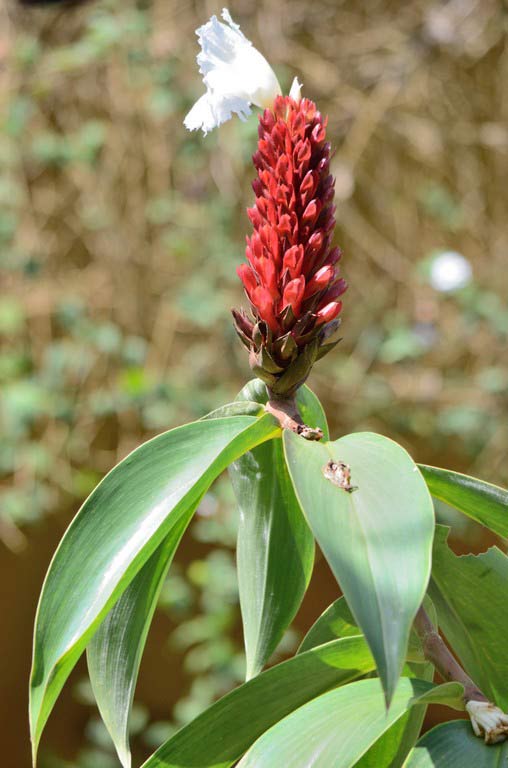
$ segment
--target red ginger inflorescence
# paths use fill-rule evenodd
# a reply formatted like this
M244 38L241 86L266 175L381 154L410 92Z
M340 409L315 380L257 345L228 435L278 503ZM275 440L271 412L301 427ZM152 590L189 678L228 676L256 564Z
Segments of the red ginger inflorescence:
M248 212L254 232L247 240L246 261L237 269L251 306L252 320L242 311L232 310L237 333L250 352L250 365L256 375L266 383L272 396L291 397L307 377L313 364L337 343L325 343L338 328L342 304L339 298L346 289L346 282L337 275L341 250L331 245L335 223L334 180L330 173L330 144L325 140L326 122L311 100L278 96L272 109L266 109L260 117L258 149L252 159L259 174L253 183L257 203Z

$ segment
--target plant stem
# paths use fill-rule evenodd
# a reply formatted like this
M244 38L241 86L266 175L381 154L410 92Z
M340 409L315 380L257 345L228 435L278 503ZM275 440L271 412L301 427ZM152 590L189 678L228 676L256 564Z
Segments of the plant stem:
M458 682L464 686L464 700L466 704L470 701L489 701L483 693L463 669L452 654L435 628L422 605L415 618L414 624L416 631L422 642L424 656L433 665L444 680Z
M489 700L466 673L451 653L434 627L425 609L421 606L415 618L414 626L422 642L424 656L435 668L446 681L460 682L464 688L463 698L475 735L479 737L483 737L486 744L495 744L504 741L508 738L508 716L494 703Z
M305 439L313 441L321 440L323 436L322 430L318 428L313 428L304 424L297 407L295 396L284 398L278 397L268 389L269 399L265 407L266 411L272 414L279 422L281 428L290 430L301 436Z

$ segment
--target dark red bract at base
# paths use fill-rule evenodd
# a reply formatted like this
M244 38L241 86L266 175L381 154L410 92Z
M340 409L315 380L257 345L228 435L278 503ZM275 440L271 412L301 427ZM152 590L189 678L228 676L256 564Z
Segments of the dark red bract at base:
M325 343L338 327L342 304L339 298L346 289L346 282L337 274L341 250L331 245L335 223L334 180L330 173L330 145L326 140L326 122L310 100L279 96L275 101L273 109L266 109L260 118L258 149L252 158L258 174L252 186L256 195L255 206L248 210L254 233L247 239L246 262L237 269L250 303L252 318L242 311L233 310L236 330L250 353L250 364L255 374L265 382L274 395L289 397L305 380L314 362L336 344Z

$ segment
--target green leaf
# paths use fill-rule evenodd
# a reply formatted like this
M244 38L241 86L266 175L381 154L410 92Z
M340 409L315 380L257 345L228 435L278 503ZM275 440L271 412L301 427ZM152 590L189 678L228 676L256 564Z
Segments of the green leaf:
M389 702L403 666L412 622L424 596L430 572L434 519L432 502L426 486L414 463L405 450L391 440L372 433L355 433L331 443L311 443L286 430L284 437L287 464L303 511L316 538L338 581L354 617L369 643ZM350 493L327 478L329 461L346 463L351 470L351 484L357 488Z
M91 684L101 716L115 745L120 761L125 768L130 768L131 758L129 743L129 721L138 673L147 635L166 574L190 517L185 516L143 566L102 622L87 648L87 660Z
M255 416L264 414L264 407L259 403L246 400L242 401L236 401L222 406L216 409L202 417L201 420L207 420L242 415L250 415Z
M319 400L313 391L305 385L298 390L297 397L297 403L300 414L305 424L314 427L320 427L323 432L323 440L329 440L329 430L325 413Z
M404 768L503 768L508 765L508 742L492 745L485 745L483 741L474 735L469 721L464 720L446 722L432 729L421 738L404 765Z
M311 627L299 646L298 654L311 648L341 637L353 636L361 634L361 630L356 622L344 597L340 597L328 607ZM407 661L420 664L425 662L421 641L414 630L411 630L406 659ZM437 618L434 606L429 598L425 595L424 604L433 621L437 625ZM414 675L420 677L422 675Z
M316 648L275 666L235 689L210 707L161 746L144 764L142 768L228 768L233 765L257 738L269 728L298 707L334 686L343 685L374 669L374 661L363 638L356 637L341 639Z
M128 768L132 763L129 745L129 721L138 673L147 635L166 574L187 524L189 518L185 518L182 530L175 529L144 565L103 621L87 648L87 659L91 683L101 716L111 736L122 764ZM264 411L258 402L236 402L220 407L203 418L211 419L241 415L259 415Z
M143 565L165 538L190 517L198 501L214 479L233 461L246 451L278 434L273 417L266 415L261 418L240 416L193 423L162 434L135 450L106 476L83 505L64 536L53 558L42 590L36 618L30 698L30 719L34 756L45 722L66 679L100 622Z
M308 585L312 571L314 558L314 538L301 512L285 463L281 439L277 438L260 446L245 454L232 465L229 471L240 512L237 548L237 566L247 665L246 678L250 679L259 673L275 649L298 610ZM308 390L301 395L308 424L326 429L326 420L318 400ZM249 382L238 396L239 400L267 402L266 387L260 381Z
M433 496L445 502L503 537L508 537L508 491L499 487L472 477L452 471L424 465L419 465L421 471Z
M464 693L464 689L463 685L457 682L450 682L445 685L438 686L437 688L421 695L418 701L421 704L436 704L449 707L459 711L465 711Z
M402 678L394 691L390 707L387 712L381 682L376 678L358 681L328 692L314 699L286 717L261 736L240 762L237 768L274 768L280 766L299 768L352 768L370 747L425 694L428 699L438 696L442 701L448 690L453 697L456 693L457 684L452 683L436 686L429 682L407 678ZM390 765L380 764L377 768L390 768Z
M458 654L468 673L484 693L504 709L508 709L508 647L506 641L508 634L508 557L495 546L480 555L456 556L446 544L449 528L437 525L434 547L432 576L429 591L438 613L439 624L454 650Z
M344 597L342 596L332 603L321 615L311 627L303 639L298 649L297 653L301 653L309 649L338 638L343 637L349 637L362 634L360 629L352 614L350 609Z
M414 705L381 736L360 759L356 764L357 768L379 768L384 765L388 768L400 768L409 752L416 742L420 733L427 709L424 695L418 704ZM429 682L433 682L434 672L434 666L428 664L406 664L403 671L403 676L417 678ZM459 693L463 693L462 686Z
M257 448L242 457L230 467L229 471L240 512L237 547L237 568L247 666L245 679L250 679L259 673L275 649L297 612L309 583L314 561L314 538L301 512L285 465L282 442L279 438Z

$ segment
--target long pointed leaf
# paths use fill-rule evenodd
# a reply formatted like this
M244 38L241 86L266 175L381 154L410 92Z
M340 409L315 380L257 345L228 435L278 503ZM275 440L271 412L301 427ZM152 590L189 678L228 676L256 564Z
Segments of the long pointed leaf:
M504 709L508 708L508 647L506 642L508 635L508 557L495 546L480 555L456 556L446 544L449 529L443 526L437 526L434 547L432 575L429 591L437 609L440 626L470 675L483 692Z
M394 692L390 708L387 713L381 684L378 679L361 680L328 692L304 705L263 734L239 763L237 768L276 768L283 766L298 768L352 768L378 739L414 705L424 698L428 703L436 698L442 703L446 703L448 695L454 700L461 686L451 682L438 687L429 682L403 677ZM377 768L391 768L386 764L380 763Z
M87 661L91 684L100 713L114 743L120 760L124 768L130 768L131 758L129 743L129 721L138 673L147 635L165 577L183 533L189 521L189 517L184 517L143 566L103 621L87 647Z
M237 546L237 569L246 656L246 679L250 679L259 673L275 649L297 612L309 583L314 561L314 538L301 512L285 465L281 438L254 449L230 467L230 475L240 511Z
M404 764L404 768L505 768L508 764L508 742L486 746L482 740L475 736L469 722L465 720L447 722L436 727L425 734L419 741Z
M508 491L497 486L460 473L425 465L419 465L421 471L433 496L447 503L493 531L503 537L508 537Z
M181 531L176 527L144 565L103 621L87 647L87 657L90 679L101 716L113 740L120 760L125 768L129 768L131 761L129 742L129 721L140 662L159 594L169 566L189 519L184 517ZM264 409L259 403L243 401L227 404L206 415L202 420L207 420L242 415L260 415Z
M374 669L374 661L363 638L355 637L334 641L300 655L269 669L232 691L210 707L166 742L144 763L143 768L230 768L261 734L298 707L334 686L343 685ZM277 768L286 764L282 762L276 764Z
M211 483L227 466L244 452L277 434L278 429L269 415L260 418L240 416L194 423L166 432L138 448L108 474L85 502L64 536L53 558L42 590L36 618L30 698L30 723L34 755L45 723L64 682L102 619L160 543L187 516L191 515L199 499Z
M314 557L314 538L301 512L285 463L281 439L277 438L258 447L243 456L231 466L229 471L240 512L237 548L237 566L247 665L246 678L250 679L260 672L275 649L299 608L311 576ZM298 398L308 424L327 430L326 420L318 399L306 388ZM267 403L266 387L256 379L244 387L237 399Z
M389 439L370 433L355 433L331 443L311 443L287 431L284 435L284 444L289 471L302 508L312 530L339 583L354 616L372 650L388 701L393 693L404 662L412 622L424 596L430 573L432 540L434 527L433 505L428 490L416 466L405 450ZM345 489L338 484L344 481L340 474L330 478L330 461L336 466L340 461L350 468L352 488Z

